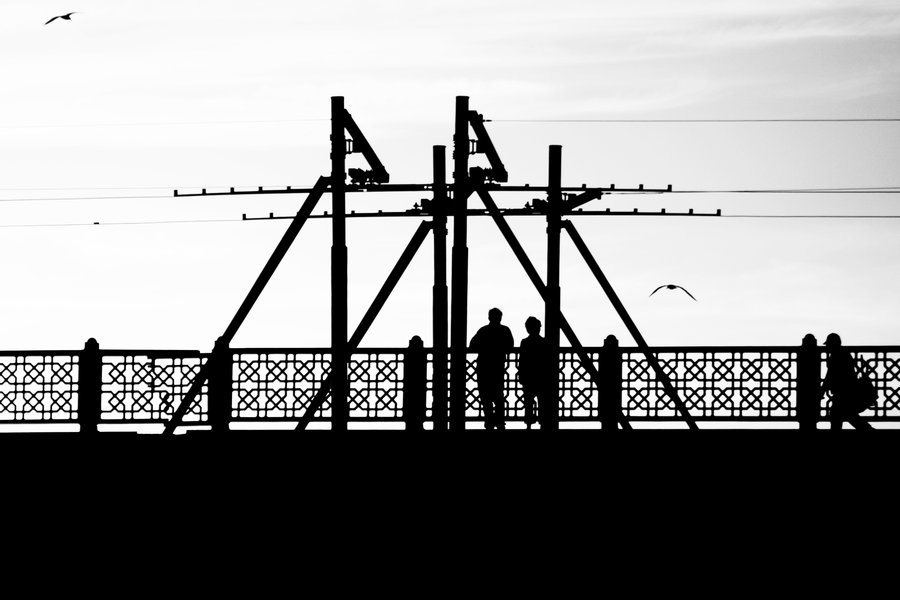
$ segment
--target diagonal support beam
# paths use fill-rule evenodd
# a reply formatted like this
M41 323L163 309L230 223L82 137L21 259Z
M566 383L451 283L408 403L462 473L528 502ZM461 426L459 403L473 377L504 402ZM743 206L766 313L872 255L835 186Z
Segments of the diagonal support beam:
M488 192L480 187L475 190L482 200L495 223L540 295L546 301L548 292L544 283L494 201ZM600 375L568 321L560 310L559 317L560 329L568 339L572 347L576 352L584 367L599 389L604 388ZM631 429L630 423L618 409L616 416L623 429Z
M347 344L348 354L357 348L417 252L433 227L431 222L426 221L421 223L359 324ZM330 389L330 374L325 379L294 430L305 430L315 414L321 407Z
M328 177L320 177L288 228L232 320L219 340L227 348L252 308L314 209L318 201L327 190L330 182ZM212 370L211 365L214 361L214 352L202 366L188 391L166 425L163 433L171 435L181 423L185 414L198 395Z
M351 135L355 149L363 154L365 159L369 164L372 170L373 178L376 183L389 183L389 174L364 135L353 119L349 112L344 110L344 126L347 132Z
M562 225L567 232L611 302L658 378L665 390L681 413L690 429L694 430L698 429L695 421L679 396L676 390L650 350L646 342L588 248L572 222L564 221Z
M468 122L477 136L477 151L485 154L490 164L493 171L493 177L496 181L505 182L508 180L508 173L484 125L484 121L483 116L473 110L468 112Z

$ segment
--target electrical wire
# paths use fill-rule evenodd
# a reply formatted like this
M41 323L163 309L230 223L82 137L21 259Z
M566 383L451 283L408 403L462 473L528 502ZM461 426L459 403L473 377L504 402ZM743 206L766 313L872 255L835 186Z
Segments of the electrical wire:
M900 219L900 215L883 215L861 214L856 215L852 214L787 214L783 215L767 214L737 214L727 215L720 216L726 218L745 218L768 219Z
M51 197L29 198L0 198L0 202L43 202L66 201L101 200L139 199L153 199L174 198L170 195L135 195L131 196L95 196L73 197Z
M232 185L206 185L186 185L152 186L129 186L115 187L111 186L79 187L0 187L0 191L81 191L104 190L165 190L197 188L227 188L231 187L240 188L258 188L258 185L231 186ZM270 188L287 187L286 185L269 185L264 187ZM312 187L312 185L307 186L294 186L297 187Z
M900 122L900 118L812 118L808 119L796 118L775 118L773 119L486 119L485 122L508 123L836 123L859 122Z
M894 187L886 187L882 188L818 188L796 189L749 189L727 190L675 190L664 193L687 194L895 194L900 193L900 188Z
M31 129L54 128L75 128L108 127L155 126L183 126L206 125L255 124L311 122L329 121L329 118L308 118L306 119L278 119L256 120L221 120L199 121L180 121L105 123L61 124L36 124L14 125L0 125L0 129Z
M759 189L707 190L637 191L622 191L614 190L604 191L604 195L665 194L900 194L900 186L880 186L876 187L840 188ZM0 202L41 202L141 199L201 198L205 195L186 195L182 196L164 195L124 195L120 196L31 197L0 198ZM125 188L111 188L30 188L36 191L67 190L161 189L171 190L171 187ZM209 197L222 197L228 194L208 194ZM255 189L259 186L241 186ZM206 189L213 189L211 185ZM229 186L217 186L224 188Z
M78 223L37 223L0 225L0 228L6 229L25 228L71 227L119 226L142 225L140 226L155 225L184 224L215 223L230 222L247 222L243 219L197 219L193 220L174 220L140 221L104 222Z

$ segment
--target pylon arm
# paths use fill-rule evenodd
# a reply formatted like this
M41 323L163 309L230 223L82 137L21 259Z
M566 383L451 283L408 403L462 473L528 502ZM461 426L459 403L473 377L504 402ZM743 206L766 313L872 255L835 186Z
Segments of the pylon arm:
M476 190L505 239L540 295L546 301L546 287L526 253L488 192L480 188L476 188ZM578 339L573 329L560 310L560 329L567 338L581 361L583 366L600 390L602 387L602 380L593 362ZM623 429L631 429L630 424L623 414L617 409L616 417Z
M429 220L421 223L383 285L348 342L347 347L349 353L357 348L417 252L433 226ZM315 414L321 407L330 389L330 374L325 379L297 425L296 430L305 430Z
M469 124L477 136L476 151L485 154L491 166L492 171L491 175L491 179L500 182L504 182L508 181L508 174L484 125L483 117L475 111L469 111Z
M352 137L354 150L361 152L371 168L371 178L374 183L389 183L389 174L360 129L355 122L349 112L345 111L344 125L346 130Z
M608 297L624 323L633 337L667 393L683 416L689 428L694 430L698 429L695 421L680 398L676 390L652 353L627 311L573 224L568 221L563 221L562 226L567 232L584 259L590 269Z
M321 176L288 228L232 320L218 342L228 347L235 335L293 242L308 219L322 195L327 191L330 179ZM216 354L212 353L203 366L164 429L164 434L172 434L181 423L184 416L202 388L211 371L210 363L214 362Z
M571 196L563 202L562 211L564 213L575 209L591 201L591 200L600 199L603 193L600 189L591 189L575 196Z

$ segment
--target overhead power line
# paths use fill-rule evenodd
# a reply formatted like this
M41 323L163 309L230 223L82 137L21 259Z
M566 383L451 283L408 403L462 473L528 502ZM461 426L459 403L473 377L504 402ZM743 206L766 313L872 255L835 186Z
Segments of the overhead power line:
M0 198L0 202L41 202L64 201L106 200L137 199L164 199L162 198L172 199L171 195L134 195L130 196L96 196L66 197L12 198Z
M243 219L196 219L194 220L167 220L145 221L86 222L74 223L36 223L18 224L0 225L0 228L6 229L25 228L71 227L121 226L139 225L143 226L154 225L185 224L217 223L228 222L248 222Z
M787 214L783 215L769 214L735 214L729 215L725 214L721 218L743 218L766 219L900 219L900 215L884 215L862 214Z
M306 118L304 119L270 119L248 120L217 120L195 121L173 121L101 123L42 124L0 125L0 129L28 129L63 128L120 127L145 126L184 126L207 125L254 124L265 124L311 122L330 121L326 118Z
M753 189L713 190L675 190L664 193L689 194L895 194L900 193L900 187L861 187L859 188L822 188L788 189Z
M879 186L875 187L831 188L760 189L738 189L694 190L650 191L623 191L611 190L603 194L619 194L623 195L644 194L658 195L663 194L900 194L900 186ZM43 202L66 201L88 201L111 200L192 198L215 197L215 193L204 195L184 195L180 196L162 195L83 196L41 197L28 197L0 198L0 202ZM160 189L172 190L172 187L148 187L146 188L31 188L35 191L73 190Z
M202 187L221 188L227 188L227 185L214 186L206 185L169 185L167 186L112 186L52 187L0 187L0 191L82 191L105 190L170 190L180 188L198 188ZM236 186L234 187L255 188L258 186L248 186ZM285 187L272 185L267 187Z
M833 123L900 122L900 117L879 117L875 118L747 118L725 119L558 119L485 119L485 122L504 123ZM329 118L298 118L294 119L261 119L227 120L165 121L144 121L93 123L52 123L10 124L0 125L0 129L84 128L99 127L104 128L154 126L189 126L251 124L268 124L314 122L326 122Z
M485 122L504 123L838 123L861 122L900 122L900 118L889 118L784 118L762 119L486 119Z

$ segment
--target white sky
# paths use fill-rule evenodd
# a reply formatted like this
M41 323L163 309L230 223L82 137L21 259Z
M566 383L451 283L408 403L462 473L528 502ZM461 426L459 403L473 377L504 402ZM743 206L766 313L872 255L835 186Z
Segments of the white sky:
M463 94L488 118L852 118L900 117L900 6L895 2L745 1L332 1L328 3L116 0L34 1L4 0L0 7L0 233L4 289L0 299L0 348L78 348L92 335L106 348L208 348L228 323L288 222L10 228L30 224L238 218L242 215L294 214L301 196L22 201L18 198L170 195L172 188L310 184L329 169L328 121L175 125L186 122L327 119L331 95L341 95L396 182L431 182L431 145L452 143L454 97ZM900 341L897 264L900 220L581 218L576 222L650 345L797 344L805 333L839 332L847 344L891 344ZM772 124L496 124L487 125L514 183L545 183L548 144L563 144L563 183L703 189L899 186L900 123ZM234 346L328 346L330 226L322 220L309 223L237 337ZM470 224L470 334L485 321L488 307L499 306L519 340L526 316L544 314L538 297L490 222L481 219ZM722 209L724 213L899 213L896 195L728 196L616 196L595 205L599 208ZM416 227L415 220L392 221L350 220L351 332ZM427 243L363 345L400 346L417 333L430 345L431 248ZM570 243L564 241L563 308L584 342L599 345L609 332L632 342ZM512 225L542 271L545 251L542 221L517 219ZM351 196L350 209L407 208L419 197ZM670 281L687 287L700 301L671 293L647 298L653 288ZM148 189L109 190L37 189L117 186ZM43 25L51 16L75 10L74 19ZM501 199L513 207L531 199L528 195Z

